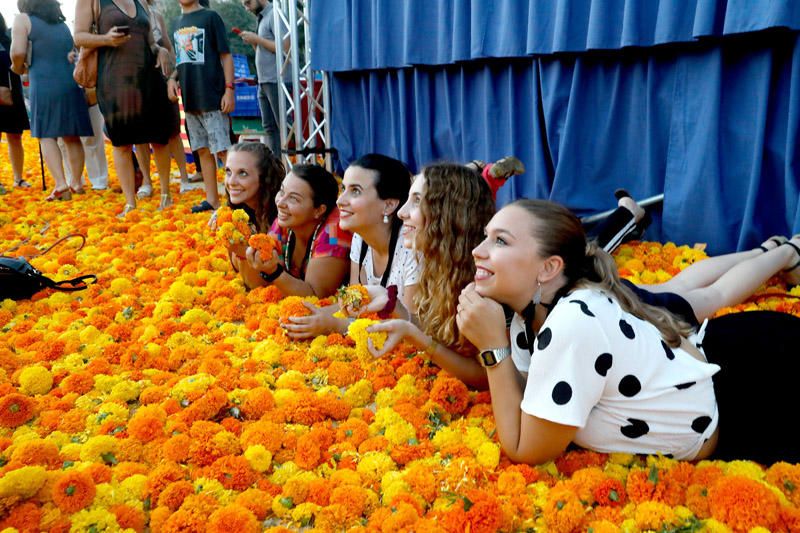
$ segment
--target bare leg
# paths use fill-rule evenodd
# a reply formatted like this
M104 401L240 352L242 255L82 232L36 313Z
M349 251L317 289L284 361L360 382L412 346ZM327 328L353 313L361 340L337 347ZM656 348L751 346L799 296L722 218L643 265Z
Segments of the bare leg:
M206 199L215 209L219 207L219 199L218 186L216 172L216 158L207 147L199 150L201 172L203 177Z
M60 149L55 138L44 138L40 140L43 156L49 170L55 181L55 190L60 191L68 189L63 169L63 162Z
M134 177L134 169L131 155L132 145L114 146L112 152L115 167L125 198L127 205L134 207L136 206L136 199Z
M692 307L697 318L701 321L711 316L721 308L740 303L750 296L772 276L791 265L796 260L797 254L791 246L779 246L767 252L754 251L757 255L749 259L741 261L708 286L678 293L686 299Z
M145 190L149 187L152 192L152 184L150 172L150 144L137 144L135 147L135 154L141 171L143 175L143 181L140 190ZM150 196L150 194L140 194L139 198Z
M24 152L21 138L21 134L6 133L6 138L8 145L8 151L13 173L15 184L20 184L23 180Z
M716 256L694 263L666 282L655 285L641 285L642 288L655 293L670 292L681 294L687 293L692 290L703 288L713 284L734 267L740 263L765 254L759 249Z
M174 160L175 160L180 174L181 182L188 182L188 175L186 167L186 157L181 139L179 135L174 135L169 141L169 146L170 154Z
M64 143L66 150L68 159L67 164L69 165L73 183L70 185L74 189L79 190L83 188L83 176L85 157L83 146L79 137L76 136L72 137L64 137Z
M154 157L159 177L160 183L161 197L160 210L172 204L170 189L170 164L169 149L168 145L153 144Z

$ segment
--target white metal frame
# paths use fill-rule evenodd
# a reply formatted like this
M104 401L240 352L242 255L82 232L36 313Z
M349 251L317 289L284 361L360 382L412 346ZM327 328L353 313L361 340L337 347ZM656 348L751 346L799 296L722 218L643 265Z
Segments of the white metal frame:
M316 162L318 155L324 155L326 169L332 170L333 164L331 153L322 151L330 146L330 127L328 79L325 72L313 70L311 66L311 40L309 11L314 0L273 0L273 9L276 44L289 40L289 48L286 54L281 46L276 46L276 60L279 73L279 127L283 160L285 164ZM291 143L299 153L291 155L286 152ZM285 81L284 73L288 70L291 74L290 81ZM319 89L315 90L316 83L310 80L321 81ZM308 154L305 150L317 150Z

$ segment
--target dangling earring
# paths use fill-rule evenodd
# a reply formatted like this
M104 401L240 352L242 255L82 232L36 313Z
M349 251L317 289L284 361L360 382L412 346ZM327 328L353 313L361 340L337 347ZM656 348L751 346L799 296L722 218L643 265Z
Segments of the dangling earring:
M382 220L384 224L388 224L389 223L389 219L387 214L384 214Z
M533 297L532 301L534 305L538 305L541 301L542 293L542 287L541 282L537 280L537 289Z

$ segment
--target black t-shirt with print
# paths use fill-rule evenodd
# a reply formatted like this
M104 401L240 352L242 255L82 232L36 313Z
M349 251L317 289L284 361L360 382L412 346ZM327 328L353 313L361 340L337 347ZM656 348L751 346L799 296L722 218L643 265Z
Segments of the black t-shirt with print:
M201 112L219 110L221 100L225 91L225 82L224 73L220 60L220 55L230 53L224 24L220 16L213 10L203 8L180 16L177 22L174 37L175 52L184 110L188 112Z

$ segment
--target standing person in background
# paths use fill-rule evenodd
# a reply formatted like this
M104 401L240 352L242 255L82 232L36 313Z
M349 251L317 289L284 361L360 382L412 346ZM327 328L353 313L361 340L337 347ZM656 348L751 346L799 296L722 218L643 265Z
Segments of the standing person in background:
M258 97L259 104L265 136L265 143L276 157L280 157L280 136L278 126L279 101L278 84L279 69L276 64L276 43L273 7L269 0L242 0L243 6L257 16L257 33L246 31L241 32L240 36L244 42L253 46L256 53L255 60L259 86ZM289 48L289 40L283 40L282 47L284 54Z
M226 31L221 17L214 11L201 7L198 0L180 0L182 14L177 22L174 40L177 57L177 67L169 79L169 98L176 101L179 83L184 106L186 126L192 149L198 151L207 199L192 208L192 212L197 213L216 209L219 205L216 157L225 162L227 150L230 146L230 119L228 114L234 110L234 67L227 40Z
M15 19L12 31L11 56L12 70L19 74L24 72L27 47L31 46L33 60L29 70L31 93L32 136L40 140L45 161L56 183L47 200L69 200L73 191L80 191L82 187L79 182L67 183L62 166L62 157L56 140L60 137L64 139L72 175L79 178L83 174L84 154L79 137L93 134L84 93L72 78L73 70L68 58L73 46L73 40L57 0L19 0L18 7L20 13Z
M169 126L172 135L169 140L169 154L175 160L179 170L182 183L188 183L188 176L186 168L186 159L180 135L180 112L176 101L165 104L171 111ZM154 0L147 0L144 6L147 10L153 32L154 39L157 44L167 49L174 60L174 49L168 35L163 17L158 10ZM143 175L143 183L137 192L137 198L145 198L152 195L152 185L150 173L150 144L137 144L135 150L136 156ZM167 98L166 91L163 98Z
M172 69L168 51L154 42L147 14L139 0L77 0L75 20L75 40L77 45L88 48L98 48L97 98L105 123L106 132L113 146L114 163L126 201L121 217L137 207L132 146L139 143L153 143L156 162L162 182L162 206L169 202L169 155L167 149L170 133L164 123L169 111L162 96L166 89L164 78ZM94 19L97 23L97 34L90 32Z
M19 76L10 70L11 62L10 56L11 40L5 20L0 13L0 86L10 88L13 102L11 106L0 106L0 138L5 132L8 145L8 151L13 173L13 186L18 187L30 187L29 183L23 179L24 152L21 138L23 130L29 130L30 126L25 107L22 91L22 86ZM0 193L4 193L4 188L0 182Z

